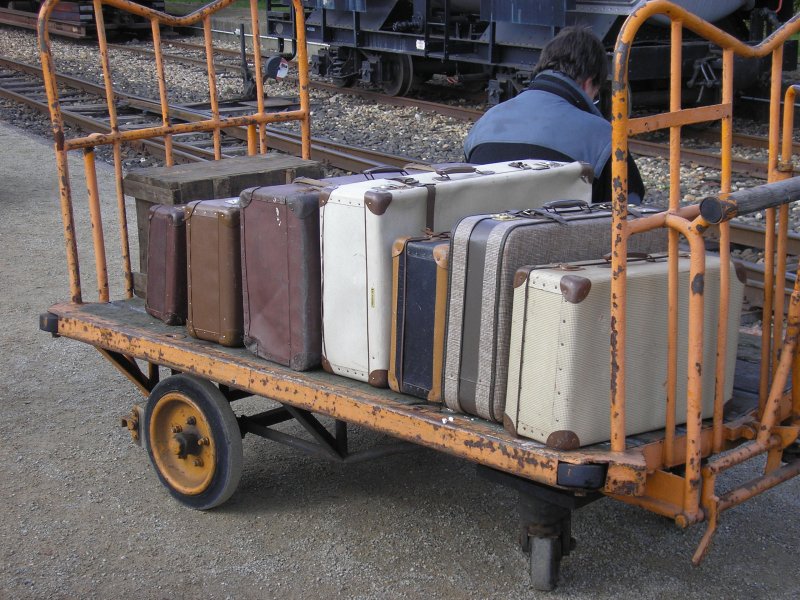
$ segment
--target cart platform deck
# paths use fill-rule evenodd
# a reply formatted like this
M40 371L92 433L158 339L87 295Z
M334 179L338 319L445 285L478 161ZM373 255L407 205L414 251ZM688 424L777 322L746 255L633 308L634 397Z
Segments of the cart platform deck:
M647 471L652 471L664 434L659 431L628 437L626 453L612 452L607 442L569 451L553 449L535 441L513 436L498 424L456 413L442 406L367 385L321 371L297 372L254 356L244 348L229 348L190 337L182 327L168 326L147 314L142 299L135 298L111 303L58 304L51 307L45 317L52 320L42 327L53 333L88 343L109 354L112 361L147 394L151 386L130 357L185 373L191 373L243 392L272 399L280 403L373 429L403 440L442 451L549 486L574 489L575 465L587 465L602 469L606 476L601 490L608 494L639 495L643 494ZM757 405L758 348L756 338L743 334L737 364L736 398L727 404L726 423L749 414ZM685 434L679 426L676 435Z

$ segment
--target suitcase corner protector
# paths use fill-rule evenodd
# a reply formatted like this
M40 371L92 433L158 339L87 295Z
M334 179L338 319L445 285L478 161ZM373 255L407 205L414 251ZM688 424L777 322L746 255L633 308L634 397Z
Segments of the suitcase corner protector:
M530 274L533 269L533 266L523 266L516 271L513 284L515 289L519 287L525 283L528 279Z
M383 388L388 387L388 371L384 369L379 370L371 371L368 378L368 383L374 387Z
M560 430L550 433L545 444L549 447L554 449L566 451L578 449L581 444L578 435L574 432L570 430Z
M517 428L511 419L508 414L503 414L503 426L506 431L514 436L518 436Z

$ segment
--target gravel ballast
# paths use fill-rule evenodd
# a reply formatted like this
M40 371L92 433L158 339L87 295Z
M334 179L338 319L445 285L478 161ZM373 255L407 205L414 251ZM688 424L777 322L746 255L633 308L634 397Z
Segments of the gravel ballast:
M562 563L560 588L552 594L535 592L528 584L526 557L517 547L516 493L478 478L472 464L426 449L362 464L337 465L249 436L244 441L244 470L240 487L227 504L206 514L185 509L169 496L153 472L146 455L117 423L142 396L91 347L38 331L37 314L69 296L52 145L45 120L4 103L0 107L0 211L0 258L5 325L0 334L0 465L0 598L208 597L213 598L614 598L796 598L800 593L794 574L800 526L800 482L796 479L724 514L707 561L694 569L689 560L703 532L703 525L680 531L668 520L606 498L575 512L572 526L578 549ZM419 159L457 160L466 124L441 118L362 103L364 112L380 124L373 139L388 137L407 153L417 146ZM107 246L116 245L113 172L101 163L99 177L105 205ZM70 163L80 241L91 239L79 159ZM30 34L4 28L0 33L0 53L8 57L15 44L35 49ZM687 168L686 194L702 195L691 176L713 188L713 171ZM384 436L354 428L350 439L356 449L389 442ZM81 254L86 299L95 298L91 251ZM647 161L642 169L652 190L667 186L656 161ZM763 462L737 469L722 481L727 486L755 477ZM424 148L410 138L421 122L442 135ZM362 115L340 94L327 113L318 101L314 132L322 114L347 111ZM245 400L233 405L241 413L267 409L266 401ZM302 436L300 427L285 424L284 431ZM111 263L112 281L118 281L119 264ZM402 135L395 120L409 123ZM127 166L133 169L138 159L130 155ZM134 81L134 72L120 78Z

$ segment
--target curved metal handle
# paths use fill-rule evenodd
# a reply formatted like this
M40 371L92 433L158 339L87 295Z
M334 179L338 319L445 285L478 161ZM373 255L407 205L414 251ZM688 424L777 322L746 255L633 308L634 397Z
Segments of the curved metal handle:
M563 199L561 200L556 200L545 203L541 208L545 210L555 210L571 208L589 209L589 204L583 200L571 199Z
M366 169L361 172L368 179L375 179L375 174L396 173L404 175L408 175L408 172L404 168L386 165L387 166L377 166Z
M651 254L643 252L628 252L627 255L628 260L644 260L650 262L656 262L657 257ZM610 263L612 258L612 253L610 252L603 255L603 258L605 261Z
M453 174L468 173L477 173L478 171L477 167L470 165L453 165L436 169L436 174L444 178L449 178L449 176Z

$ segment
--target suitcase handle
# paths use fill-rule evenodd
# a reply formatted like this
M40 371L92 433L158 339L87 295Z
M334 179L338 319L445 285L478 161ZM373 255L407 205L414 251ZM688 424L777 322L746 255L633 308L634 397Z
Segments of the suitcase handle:
M480 171L477 167L470 165L452 165L447 167L437 168L435 171L440 180L449 180L451 174L463 174L472 173L484 175L489 175L493 173L492 171Z
M317 188L324 188L331 184L325 181L309 178L304 177L300 177L293 180L293 183L300 184L308 185Z
M641 252L628 252L627 255L628 260L643 260L649 262L656 262L658 257L652 255L652 254ZM603 255L603 259L607 262L610 263L612 259L612 253L610 252Z
M366 169L362 171L362 174L368 179L374 180L376 174L394 173L398 173L402 175L409 175L405 168L397 167L387 165L385 166L378 166Z
M589 209L589 204L583 200L571 199L563 199L561 200L556 200L548 202L542 205L541 209L546 210L558 210L572 208Z

